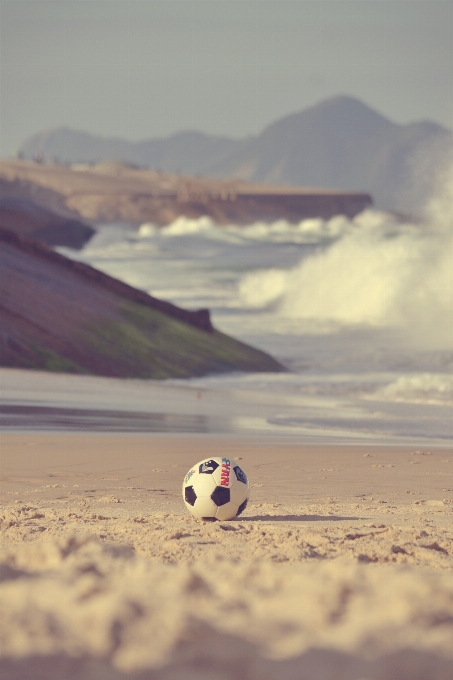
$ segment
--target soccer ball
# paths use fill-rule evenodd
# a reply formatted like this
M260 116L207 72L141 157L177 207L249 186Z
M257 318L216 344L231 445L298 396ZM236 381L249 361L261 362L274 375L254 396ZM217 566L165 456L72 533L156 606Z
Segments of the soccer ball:
M249 496L249 484L246 474L239 465L235 465L230 459L217 457L201 461L191 468L184 478L182 489L183 500L190 513L196 518L204 521L227 520L233 519L242 513L246 508Z

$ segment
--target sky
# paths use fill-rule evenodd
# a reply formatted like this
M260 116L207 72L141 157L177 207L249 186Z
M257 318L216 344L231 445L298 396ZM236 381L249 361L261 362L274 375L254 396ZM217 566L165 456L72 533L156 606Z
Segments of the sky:
M0 156L12 156L29 136L60 125L101 135L134 140L167 136L181 130L194 129L211 134L238 137L254 135L279 118L341 93L355 96L399 124L427 118L448 127L453 127L453 0L0 0Z

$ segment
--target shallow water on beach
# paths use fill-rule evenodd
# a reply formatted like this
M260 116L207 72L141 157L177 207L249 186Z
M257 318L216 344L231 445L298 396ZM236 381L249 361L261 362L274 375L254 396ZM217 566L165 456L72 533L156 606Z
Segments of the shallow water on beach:
M452 438L453 364L451 231L443 227L400 223L388 214L368 211L351 220L339 216L328 221L311 219L294 226L283 221L272 224L217 227L207 218L192 220L181 218L161 230L148 223L137 229L122 225L104 225L81 253L61 248L63 253L88 263L151 294L189 309L209 307L215 327L274 355L289 371L275 375L222 375L184 381L119 381L76 376L18 377L18 372L2 371L3 427L22 427L140 431L252 433L344 441L446 442Z

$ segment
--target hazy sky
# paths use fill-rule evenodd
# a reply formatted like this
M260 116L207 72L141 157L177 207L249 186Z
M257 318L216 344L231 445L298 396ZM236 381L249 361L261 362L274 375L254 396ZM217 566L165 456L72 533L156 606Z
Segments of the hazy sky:
M182 129L198 129L208 133L241 136L256 134L273 120L339 93L354 95L399 123L428 118L451 127L453 122L453 0L1 0L0 153L4 156L12 154L28 136L45 129L62 125L90 132L134 140L167 135Z

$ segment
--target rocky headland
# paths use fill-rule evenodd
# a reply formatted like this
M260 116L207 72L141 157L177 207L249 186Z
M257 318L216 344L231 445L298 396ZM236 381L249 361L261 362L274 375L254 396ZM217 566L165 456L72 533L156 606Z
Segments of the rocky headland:
M0 335L0 365L5 366L108 376L162 379L172 377L189 377L236 370L251 371L279 371L283 368L270 356L217 331L212 326L208 310L188 311L152 297L82 263L73 261L32 240L0 228L0 265L2 273L0 284L0 317L2 331Z
M50 246L64 246L79 250L88 242L95 232L92 227L72 217L54 212L35 203L27 198L16 197L8 196L0 196L0 227L12 231L18 235L27 237Z
M79 164L69 167L57 164L46 164L19 160L0 162L0 190L8 195L33 196L34 202L46 208L63 210L74 217L96 223L121 222L137 225L147 221L164 226L182 215L189 217L209 216L218 224L245 224L260 220L270 222L282 218L294 223L312 217L328 218L341 214L352 217L373 204L371 196L365 193L311 188L298 188L257 184L236 180L220 180L171 174L142 169L124 163L110 162L93 165Z

